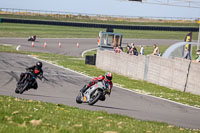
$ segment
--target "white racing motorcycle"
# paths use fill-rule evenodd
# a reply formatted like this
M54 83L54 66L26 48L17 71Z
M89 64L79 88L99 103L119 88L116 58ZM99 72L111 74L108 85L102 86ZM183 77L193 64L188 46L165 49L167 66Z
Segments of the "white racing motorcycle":
M83 103L89 103L87 104L91 105L95 104L98 100L105 101L105 96L106 94L110 94L111 87L110 89L108 82L107 84L104 80L100 82L98 82L92 86L87 89L82 95L81 91L78 96L76 98L76 102L80 104ZM86 86L85 84L84 88Z

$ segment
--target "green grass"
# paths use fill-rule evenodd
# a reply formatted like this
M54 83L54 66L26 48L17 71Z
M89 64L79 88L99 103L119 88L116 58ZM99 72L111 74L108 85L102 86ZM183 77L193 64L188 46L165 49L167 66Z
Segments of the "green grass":
M54 26L44 25L26 24L16 24L4 23L0 23L0 37L23 37L28 38L28 37L36 34L38 38L97 38L98 36L99 31L103 29L90 28L92 29L86 28L71 27L63 26Z
M177 127L163 123L147 121L143 121L128 117L115 114L109 114L105 112L99 111L92 111L84 110L73 107L66 106L61 104L54 104L37 101L27 100L5 96L0 96L0 132L5 133L14 133L18 132L23 133L37 133L35 132L44 133L104 133L130 133L134 132L139 133L153 133L157 132L162 133L195 133L200 132L200 130L191 130Z
M98 38L99 31L106 31L106 29L96 28L75 27L65 26L58 26L46 25L28 24L24 24L4 23L0 23L0 37L22 37L27 38L32 35L36 34L38 38ZM188 32L184 32L166 31L151 31L131 30L126 30L114 29L114 32L123 34L123 38L134 38L153 39L176 39L183 40ZM194 31L193 36L193 40L197 40L198 33ZM165 44L168 45L170 44Z
M92 56L97 53L97 50L92 50L87 52L83 55L84 59L86 55L92 55Z
M124 76L113 73L113 82L122 86L129 89L155 96L160 97L181 103L186 104L197 107L200 107L200 96L175 90L169 89L169 88L153 84L145 81L137 80L132 79ZM19 53L28 54L33 54L37 56L39 58L45 60L50 61L54 63L76 71L81 72L87 75L94 77L101 75L105 73L105 71L96 68L95 66L91 65L87 65L84 60L79 60L79 58L66 56L64 55L53 54L45 53L40 53L26 52L20 51ZM7 46L1 46L0 48L0 52L5 52L3 51L14 53L18 53L14 48Z

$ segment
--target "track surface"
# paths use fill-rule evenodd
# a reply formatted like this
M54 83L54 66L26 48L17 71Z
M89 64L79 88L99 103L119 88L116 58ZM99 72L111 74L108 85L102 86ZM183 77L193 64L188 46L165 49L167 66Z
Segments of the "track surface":
M200 128L200 109L196 109L184 106L155 98L134 93L114 87L111 97L107 97L105 102L98 101L94 106L90 106L86 104L76 104L75 99L81 87L91 79L88 78L73 72L59 68L49 64L44 63L44 68L45 76L51 81L42 83L38 80L39 87L38 90L30 90L21 95L19 94L15 94L14 91L16 83L21 72L23 72L25 67L35 64L36 60L25 55L12 54L4 53L0 53L0 94L3 95L13 96L23 98L37 100L45 101L55 103L60 103L85 109L94 110L102 110L106 111L110 113L117 113L144 120L149 120L165 122L183 127L194 128Z
M71 56L75 56L80 57L82 52L89 49L97 48L97 39L92 38L84 39L68 38L70 39L49 39L51 38L43 39L37 39L36 42L34 42L35 47L32 47L32 42L28 42L27 39L23 38L0 38L0 44L6 44L21 45L20 50L32 51L43 52L48 52L52 53L63 54ZM161 45L171 45L177 42L179 42L182 40L175 40L151 39L123 39L123 46L124 46L128 43L134 42L136 46L137 45L152 45L152 47L154 43ZM46 48L44 48L44 42L48 43ZM61 48L59 48L59 42L61 42ZM79 48L77 48L77 43L79 43Z
M28 99L38 100L48 102L57 103L61 103L66 105L78 107L83 109L94 110L101 110L106 111L110 113L115 113L125 115L143 120L147 120L165 122L176 125L181 127L192 128L200 128L200 109L193 108L156 98L139 94L121 89L114 86L111 97L107 97L106 101L102 102L101 101L97 102L94 106L90 106L86 104L76 104L75 99L79 91L82 86L90 81L90 78L85 77L81 75L55 66L50 64L44 63L44 75L51 81L42 83L42 82L38 80L38 84L39 86L38 90L30 90L21 95L15 94L14 89L15 91L16 82L21 72L24 72L25 67L35 64L36 60L26 55L22 55L5 53L0 53L0 94ZM76 42L74 47L70 45L70 49L76 49L77 57L84 50L80 48L76 48ZM53 50L53 52L59 52L59 47L58 50ZM88 44L87 48L94 48L89 45ZM1 38L0 43L4 43ZM29 45L27 49L32 49ZM41 48L36 49L34 50L41 50ZM21 44L22 45L28 45L26 44Z

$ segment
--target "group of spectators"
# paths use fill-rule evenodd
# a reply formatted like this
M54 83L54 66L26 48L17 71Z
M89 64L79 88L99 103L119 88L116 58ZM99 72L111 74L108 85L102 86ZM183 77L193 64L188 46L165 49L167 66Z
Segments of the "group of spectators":
M127 54L134 55L138 56L139 55L137 54L144 55L144 48L141 44L140 48L140 52L138 54L138 52L134 44L135 43L129 43L131 44L127 44ZM185 53L184 58L187 59L191 60L190 47L192 47L187 44L185 47ZM161 52L160 54L159 49L157 45L155 44L153 45L154 49L152 53L152 55L161 56ZM197 54L195 58L196 61L199 62L200 62L200 50L197 50Z
M134 55L138 56L138 52L134 44L135 43L130 43L132 44L128 44L127 47L127 54Z
M127 44L127 54L134 55L138 56L138 54L143 55L144 55L144 48L142 44L140 47L140 52L138 53L137 49L134 44L135 43L129 43L131 44ZM160 54L158 46L155 44L154 45L154 51L153 49L152 55L155 55L160 56Z
M139 56L137 55L141 54L139 55L144 55L144 48L142 44L140 47L140 51L138 52L137 48L136 48L134 43L129 43L131 44L127 44L127 54ZM187 45L185 47L185 54L183 58L191 60L190 47L191 46ZM152 55L161 56L161 52L160 54L159 49L157 45L158 44L155 44L153 45L154 49L152 53ZM114 47L114 51L117 53L119 53L123 51L122 47ZM197 50L197 55L195 59L197 62L200 62L200 50Z

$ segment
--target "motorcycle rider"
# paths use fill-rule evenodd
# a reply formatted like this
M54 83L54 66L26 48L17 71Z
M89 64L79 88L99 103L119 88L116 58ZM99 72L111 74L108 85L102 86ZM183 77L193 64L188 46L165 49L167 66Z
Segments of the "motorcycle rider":
M41 81L43 77L43 75L42 64L43 66L42 62L39 61L35 63L37 64L30 67L26 68L26 70L32 73L34 78L33 79L31 88L37 89L38 87L38 85L36 81L37 76ZM25 73L21 73L20 78L17 84L18 85L24 82L23 80L22 82L24 75L25 77Z
M29 36L28 41L35 41L36 39L36 35L34 35L30 37Z
M98 82L102 82L104 80L106 84L107 88L110 88L108 89L107 90L107 94L110 95L111 94L111 90L113 85L112 80L112 73L108 72L106 72L105 76L103 75L101 75L95 78L93 78L93 80L89 82L89 84L84 86L80 91L82 94L90 87ZM106 97L102 98L105 100L104 98Z

